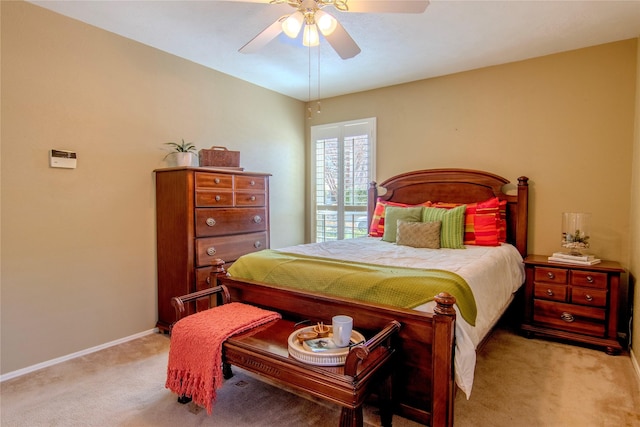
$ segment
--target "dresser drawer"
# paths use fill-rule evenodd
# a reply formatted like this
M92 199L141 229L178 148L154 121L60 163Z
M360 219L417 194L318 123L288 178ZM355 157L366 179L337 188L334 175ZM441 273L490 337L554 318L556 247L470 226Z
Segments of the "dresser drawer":
M257 190L264 191L266 188L266 177L245 176L241 176L239 175L235 177L235 190Z
M215 236L263 231L267 230L266 215L266 208L223 208L219 209L209 208L200 208L196 209L196 237Z
M226 189L233 190L233 175L199 172L195 172L195 189L205 188L209 188Z
M537 282L541 282L563 284L567 284L568 273L567 269L544 267L535 267L534 272L534 280Z
M215 237L196 239L196 262L198 267L205 267L211 265L212 260L218 258L228 262L234 261L242 255L267 248L267 236L266 232L262 232L231 236Z
M577 286L593 287L607 289L607 274L600 272L591 272L587 271L573 270L571 273L571 277L570 281L572 285Z
M539 299L543 299L563 302L567 301L567 286L563 285L548 283L543 283L536 282L534 288L534 297Z
M234 203L234 193L230 191L208 190L196 190L196 207L233 207Z
M588 288L573 286L571 289L571 297L570 302L576 304L591 306L596 307L606 307L607 303L607 289L600 289Z
M556 329L601 337L605 335L605 321L606 313L605 309L540 300L534 300L534 309L533 322Z
M244 192L238 191L235 195L235 205L239 207L258 206L265 206L266 196L264 192Z

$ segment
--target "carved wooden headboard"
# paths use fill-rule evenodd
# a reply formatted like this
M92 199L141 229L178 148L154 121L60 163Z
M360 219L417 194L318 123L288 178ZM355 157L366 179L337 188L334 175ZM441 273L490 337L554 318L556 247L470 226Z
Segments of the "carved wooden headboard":
M497 197L507 201L507 241L515 246L524 257L527 253L528 211L528 178L523 176L518 177L517 194L513 195L503 192L504 186L510 182L506 179L488 172L465 169L431 169L414 171L397 175L386 180L378 185L374 181L369 186L368 213L370 222L378 199L400 203L417 204L427 201L438 202L467 203L480 202L493 197ZM378 188L383 188L387 191L380 196Z

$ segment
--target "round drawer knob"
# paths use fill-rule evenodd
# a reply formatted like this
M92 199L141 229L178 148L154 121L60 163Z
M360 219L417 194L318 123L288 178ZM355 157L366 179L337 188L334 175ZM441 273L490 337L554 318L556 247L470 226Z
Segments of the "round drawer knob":
M253 217L253 222L257 224L258 224L262 222L262 218L259 216L257 215Z
M594 279L592 275L591 277L590 275L586 277L587 282L590 283L594 283Z
M253 180L251 180L250 183L251 186L255 186L256 182Z
M550 279L554 279L555 277L554 273L550 272L547 272L547 277Z
M563 312L560 317L561 317L562 320L568 323L570 323L574 321L575 319L573 315L567 312Z
M206 224L211 227L215 225L216 225L216 223L215 219L211 218L207 218L206 220Z
M547 289L546 292L547 295L549 296L553 296L554 294L552 290L551 289Z
M251 196L250 199L251 201L255 201L256 199L256 197L255 196Z
M209 256L212 256L216 254L216 249L214 247L210 247L206 249L208 250L206 251Z
M215 184L219 184L220 183L220 179L219 178L215 178L214 181Z
M254 247L258 249L258 248L262 247L262 245L261 241L257 241L254 243Z
M211 277L209 276L207 276L205 280L207 284L211 284Z
M585 297L586 300L590 302L593 301L593 297L589 294L586 294Z
M215 196L215 201L217 201L217 202L221 200L221 197L218 195Z

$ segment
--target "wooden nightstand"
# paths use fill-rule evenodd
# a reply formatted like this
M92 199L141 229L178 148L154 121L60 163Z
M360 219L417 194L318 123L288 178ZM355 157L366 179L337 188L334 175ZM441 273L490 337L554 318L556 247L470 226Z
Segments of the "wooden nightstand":
M617 338L618 320L620 277L624 271L618 262L604 261L598 264L586 266L549 262L546 255L530 255L524 260L526 275L524 320L520 328L528 335L536 335L552 337L604 347L608 354L617 354L623 349Z

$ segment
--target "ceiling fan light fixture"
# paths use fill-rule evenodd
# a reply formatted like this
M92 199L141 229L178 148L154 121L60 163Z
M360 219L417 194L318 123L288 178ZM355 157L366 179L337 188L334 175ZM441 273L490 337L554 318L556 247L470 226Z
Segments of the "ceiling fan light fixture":
M289 37L295 39L298 35L303 24L304 19L304 15L299 11L297 11L289 16L288 18L283 21L282 25L282 29L285 34Z
M309 24L305 25L304 29L303 38L303 45L309 47L319 46L319 36L318 29L315 23L313 24Z
M329 14L321 10L317 10L315 14L315 20L318 27L321 33L325 36L327 36L333 33L337 27L338 24L335 18Z

